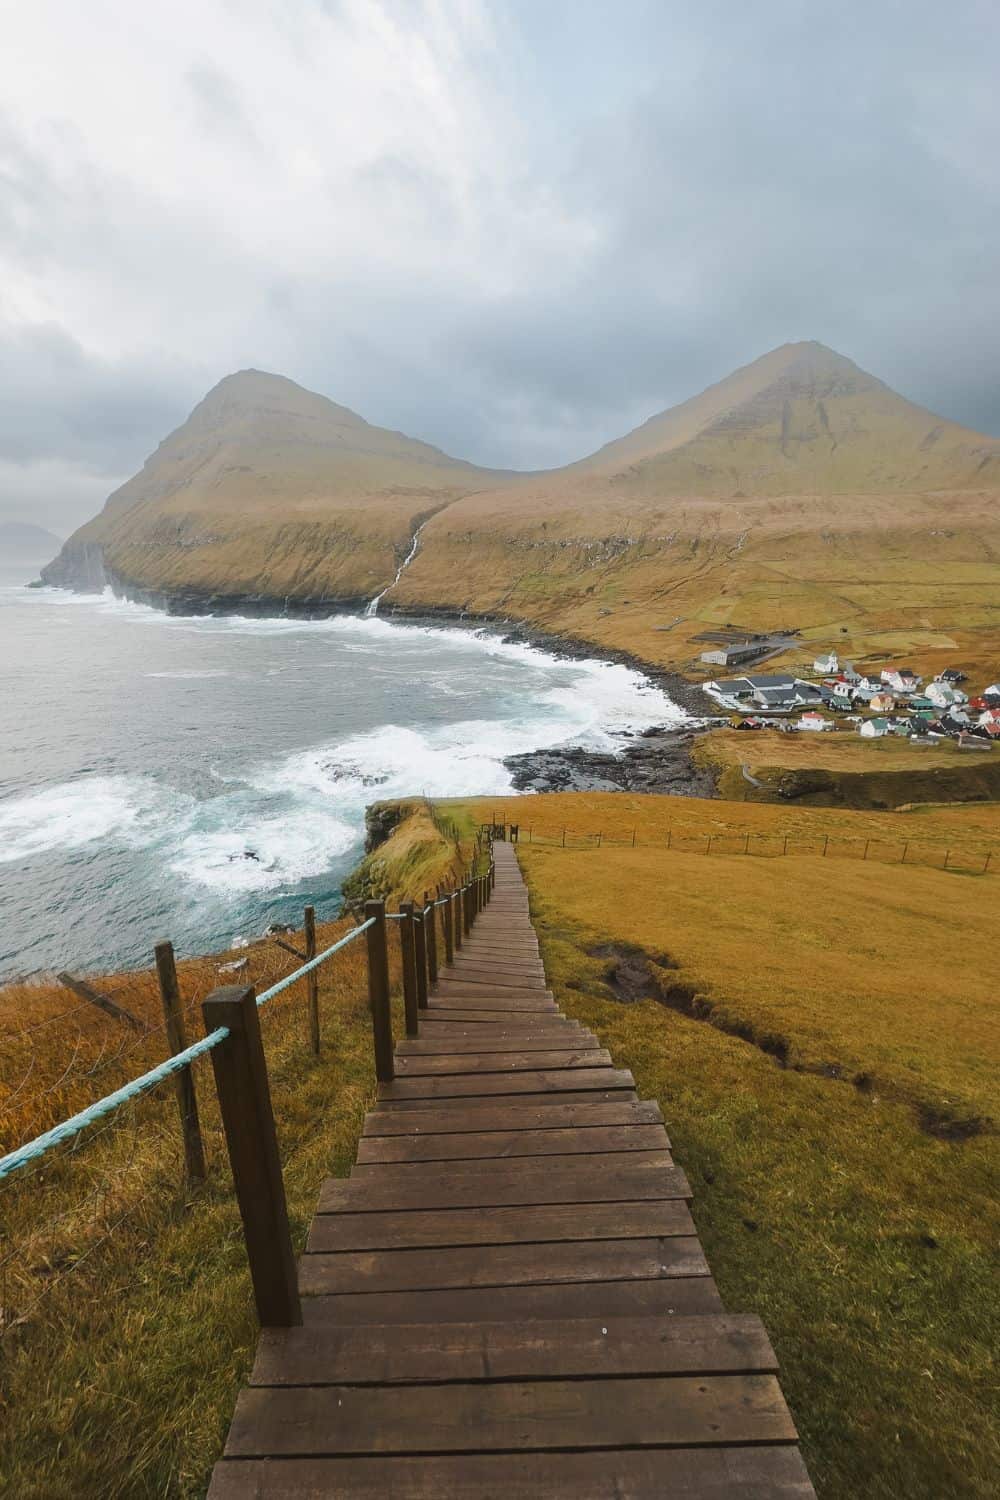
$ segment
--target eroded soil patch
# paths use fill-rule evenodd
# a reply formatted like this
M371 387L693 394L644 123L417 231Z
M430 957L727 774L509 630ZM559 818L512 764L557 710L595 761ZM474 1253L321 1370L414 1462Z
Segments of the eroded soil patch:
M599 985L572 981L570 987L627 1005L650 1000L696 1020L705 1022L750 1044L774 1059L779 1066L851 1084L860 1093L874 1095L877 1091L892 1095L892 1089L877 1090L876 1079L864 1072L848 1079L839 1063L814 1064L790 1061L790 1042L779 1033L759 1031L749 1023L725 1014L703 994L699 994L693 986L677 978L678 963L667 953L652 955L634 944L605 942L586 949L588 957L607 961ZM915 1105L916 1118L922 1131L939 1139L960 1142L995 1130L995 1123L983 1116L959 1118L925 1103Z

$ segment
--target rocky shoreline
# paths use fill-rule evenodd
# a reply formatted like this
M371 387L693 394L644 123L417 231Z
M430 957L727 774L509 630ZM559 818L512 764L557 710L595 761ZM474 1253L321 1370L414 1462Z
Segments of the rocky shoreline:
M542 792L625 791L709 798L715 796L715 783L711 774L694 766L690 756L692 742L701 731L694 727L680 730L653 728L626 738L624 749L620 753L591 751L580 747L562 747L508 757L503 764L511 771L515 790Z
M579 747L560 747L508 757L505 761L518 791L628 791L702 797L715 796L714 777L693 765L690 756L691 743L708 721L714 722L713 705L696 684L624 650L599 646L593 642L549 632L522 621L460 610L450 606L401 606L388 602L380 612L382 618L410 624L492 631L504 641L533 646L556 658L613 662L640 673L697 722L677 728L656 727L634 735L623 734L621 752L592 751ZM43 571L43 580L58 587L93 589L110 585L117 596L158 608L171 615L239 615L248 617L318 619L340 614L361 614L368 601L360 598L285 598L247 593L207 594L187 590L165 591L137 585L105 568L102 559L90 556L83 576L71 579L52 565Z

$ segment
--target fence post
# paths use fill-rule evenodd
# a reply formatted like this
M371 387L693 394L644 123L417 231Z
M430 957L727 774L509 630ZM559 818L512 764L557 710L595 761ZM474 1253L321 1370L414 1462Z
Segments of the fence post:
M823 857L826 858L829 841L829 835L825 835L824 838Z
M306 976L311 1048L315 1056L320 1054L319 985L318 971L313 970ZM305 951L307 962L316 957L317 948L314 906L305 906L304 919Z
M204 1001L202 1009L207 1033L226 1026L230 1034L211 1054L231 1167L241 1215L259 1322L265 1327L288 1327L302 1324L295 1263L254 987L232 986L217 989Z
M632 838L632 847L635 848L636 846L636 831L637 830L633 829Z
M437 909L429 893L425 891L425 920L428 924L426 933L428 965L428 980L430 985L436 985L438 977L437 922Z
M667 844L667 848L670 849L672 841L672 829L668 829Z
M901 864L905 864L907 855L908 847L908 841L904 841L903 848L901 859Z
M400 927L405 1024L407 1038L416 1038L419 1032L417 975L416 968L414 906L414 902L403 902L399 905L402 916Z
M747 854L749 853L749 843L750 835L748 831L745 836L745 842L744 853Z
M471 932L472 920L470 887L468 883L462 886L461 894L463 931L465 936L469 936Z
M602 840L603 834L600 830L597 835L597 846L599 849L602 845Z
M950 849L947 849L945 853L944 863L942 868L947 870L949 865Z
M463 944L463 911L461 889L459 885L452 893L451 900L453 936L456 951L461 949Z
M864 848L863 859L867 861L870 840L866 839Z
M565 848L566 846L566 830L567 829L563 828L562 833L562 847Z
M783 855L787 855L788 845L788 838L787 833L783 839L783 849L782 851Z
M372 1017L376 1078L380 1082L390 1082L394 1077L393 1045L385 907L384 901L369 900L364 905L364 920L374 918L374 924L366 932L367 946L369 1006Z
M186 1176L189 1182L204 1181L206 1170L193 1076L189 1064L175 1075L175 1081L184 1147ZM165 1022L166 1035L171 1055L183 1051L187 1044L173 949L171 942L165 941L155 945L155 958Z
M707 837L706 854L711 854L711 849L712 843L714 836L709 834Z
M988 852L984 866L984 873L988 873L994 850Z
M454 958L453 905L453 894L447 891L444 896L444 904L442 908L442 916L445 946L445 961L448 966L452 965Z
M427 1007L428 1000L426 920L425 913L413 912L413 927L417 1001L419 1010Z

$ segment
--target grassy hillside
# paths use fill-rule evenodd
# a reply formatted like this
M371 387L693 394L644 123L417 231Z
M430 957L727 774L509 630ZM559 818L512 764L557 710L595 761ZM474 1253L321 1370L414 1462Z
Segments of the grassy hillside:
M45 576L51 581L92 587L110 572L132 588L207 596L261 595L274 608L288 600L356 606L390 580L417 523L428 518L419 553L386 604L412 610L444 609L510 617L698 675L699 631L731 620L752 629L795 627L812 643L839 646L846 655L909 660L926 671L960 660L981 677L996 677L1000 535L1000 444L917 408L848 360L817 344L785 345L579 463L540 475L498 475L449 458L424 444L371 426L351 412L278 377L248 371L222 382L95 519L74 536Z

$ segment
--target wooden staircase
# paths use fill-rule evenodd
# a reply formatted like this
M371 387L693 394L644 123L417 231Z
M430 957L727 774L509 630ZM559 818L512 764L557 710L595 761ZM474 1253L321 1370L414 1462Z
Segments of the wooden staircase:
M590 1031L562 1015L549 992L514 851L497 843L494 896L433 988L416 1039L397 1044L394 1081L380 1085L350 1179L327 1179L299 1268L304 1326L262 1332L250 1385L239 1397L223 1459L215 1467L209 1500L302 1500L327 1496L406 1500L517 1496L583 1500L807 1500L813 1493L777 1379L775 1357L758 1317L725 1313L690 1217L688 1181L674 1164L659 1107L638 1099L630 1072L618 1069Z

